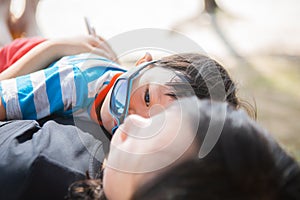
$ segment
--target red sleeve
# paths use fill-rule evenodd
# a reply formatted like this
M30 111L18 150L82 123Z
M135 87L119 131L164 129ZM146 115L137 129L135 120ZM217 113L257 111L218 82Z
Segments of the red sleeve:
M2 72L9 67L15 62L19 59L34 47L43 42L47 39L39 37L34 37L32 38L20 38L15 40L9 44L0 49L0 73Z

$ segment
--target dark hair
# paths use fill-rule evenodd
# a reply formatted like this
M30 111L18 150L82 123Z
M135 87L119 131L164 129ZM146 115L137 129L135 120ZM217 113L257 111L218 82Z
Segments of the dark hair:
M88 171L87 174L87 178L84 180L77 181L71 184L68 189L68 194L66 198L64 199L71 200L106 200L102 185L102 180L100 179L91 179L89 176Z
M237 91L236 86L232 79L224 67L216 61L209 57L201 54L195 53L182 53L180 54L176 54L162 58L157 64L157 65L165 68L169 68L176 71L180 73L186 81L185 83L172 82L168 85L175 87L176 93L179 94L178 88L186 91L187 87L182 84L188 84L190 88L192 88L194 94L200 99L211 99L221 101L225 101L232 105L235 109L242 108L253 118L256 119L256 109L244 100L240 100L237 96Z
M298 163L282 149L274 139L253 121L242 111L236 111L231 107L227 107L225 122L220 136L216 144L208 155L203 158L199 158L187 161L176 166L152 182L148 183L137 190L132 199L150 200L155 199L170 199L174 200L181 199L229 199L244 199L253 200L260 199L271 200L282 199L300 199L300 168ZM197 142L200 150L201 145L210 125L218 123L222 123L222 118L218 115L220 103L211 103L206 101L201 103L200 114L201 112L199 127L197 134Z
M244 199L251 200L262 199L266 200L287 199L300 199L300 168L298 163L280 147L278 143L263 129L251 119L241 110L237 110L226 103L207 101L201 101L199 111L201 113L199 123L197 134L195 141L200 150L208 129L211 126L216 126L221 123L223 127L219 139L208 155L201 159L196 157L175 166L158 177L138 188L132 199L146 200L159 199L168 199L172 200L183 199L237 199L235 200ZM226 112L225 121L220 114L220 107L226 107ZM74 192L73 197L76 197L76 191L89 191L86 189L68 190ZM91 184L81 184L81 185L95 190L95 187L90 187ZM92 194L95 192L85 192L85 195ZM101 185L101 181L96 183ZM101 197L104 198L103 192Z

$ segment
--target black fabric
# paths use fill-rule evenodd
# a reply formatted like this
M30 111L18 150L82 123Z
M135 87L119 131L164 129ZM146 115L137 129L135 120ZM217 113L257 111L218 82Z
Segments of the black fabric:
M37 121L31 120L18 120L14 121L0 122L0 199L63 199L67 194L68 187L72 182L83 179L87 170L93 178L98 173L105 155L103 143L108 145L110 140L106 139L100 128L92 129L94 123L83 122L83 126L79 128L76 126L81 124L80 120L75 121L74 125L70 125L60 124L53 120L49 120L40 125ZM82 131L84 126L92 131L86 132ZM97 140L93 135L99 136Z
M82 173L78 173L58 164L53 162L45 157L41 156L36 159L32 165L29 171L29 176L27 186L23 192L21 199L47 199L51 200L58 199L63 199L69 186L75 181L84 179L86 177Z
M52 120L60 124L65 125L73 125L77 127L84 132L87 132L92 135L97 139L101 141L103 145L103 149L105 153L105 155L107 155L109 151L110 141L112 136L109 132L99 125L95 123L88 120L83 120L80 118L73 117L71 116L68 117L58 116L53 115L39 120L38 121L41 127L42 125L50 120Z

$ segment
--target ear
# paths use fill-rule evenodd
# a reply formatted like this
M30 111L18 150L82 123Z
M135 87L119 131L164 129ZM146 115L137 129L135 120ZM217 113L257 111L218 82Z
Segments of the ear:
M136 62L136 66L137 66L142 63L145 62L153 61L152 60L152 55L151 54L147 52L145 55Z

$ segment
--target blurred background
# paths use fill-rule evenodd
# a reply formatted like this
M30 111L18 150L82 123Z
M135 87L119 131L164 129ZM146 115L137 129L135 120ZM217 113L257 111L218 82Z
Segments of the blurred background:
M238 85L240 97L257 107L257 121L264 127L269 130L281 144L285 148L300 160L300 47L300 1L296 0L198 0L154 0L150 1L134 0L40 0L36 16L42 35L46 37L66 37L87 33L83 18L87 16L95 27L97 33L107 39L111 38L124 32L140 28L160 28L178 32L188 37L202 47L208 54L226 67ZM13 0L15 5L11 7L17 17L22 12L22 0Z

